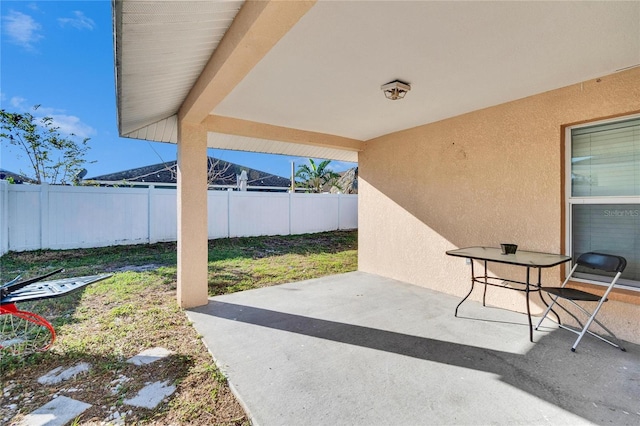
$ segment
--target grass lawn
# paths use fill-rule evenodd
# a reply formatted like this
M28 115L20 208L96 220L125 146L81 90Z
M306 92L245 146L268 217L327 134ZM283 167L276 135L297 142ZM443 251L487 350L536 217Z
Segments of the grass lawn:
M19 358L2 353L0 367L3 398L0 407L0 423L17 422L25 415L51 400L53 395L63 395L92 405L73 424L98 424L117 415L124 416L127 424L169 424L234 425L249 424L245 414L229 390L224 377L216 367L199 337L176 302L176 243L56 251L39 251L7 254L0 259L0 282L6 282L21 273L25 279L61 267L66 271L54 277L90 275L113 271L113 277L91 285L82 290L64 297L19 304L20 309L33 311L47 318L56 328L57 340L49 351ZM308 235L222 239L209 241L209 295L216 295L357 270L357 231L339 231ZM122 403L125 399L132 398L147 382L167 381L177 387L177 391L156 409L136 408ZM69 367L81 362L91 363L91 369L72 380L55 385L40 385L37 378L59 366ZM134 366L124 361L143 350L158 346L171 350L174 355L147 366Z

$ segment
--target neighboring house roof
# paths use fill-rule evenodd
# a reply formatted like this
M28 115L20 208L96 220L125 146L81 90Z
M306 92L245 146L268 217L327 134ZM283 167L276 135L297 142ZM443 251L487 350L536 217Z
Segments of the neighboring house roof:
M289 188L290 184L289 179L221 160L212 157L208 157L209 185L237 185L237 175L240 175L243 169L248 173L248 186L275 187ZM137 168L114 173L96 176L86 179L86 180L114 182L114 184L125 181L130 182L153 183L177 183L177 161L172 161Z
M32 183L36 182L33 179L4 169L0 169L0 180L6 180L13 179L14 183L18 184L27 183Z

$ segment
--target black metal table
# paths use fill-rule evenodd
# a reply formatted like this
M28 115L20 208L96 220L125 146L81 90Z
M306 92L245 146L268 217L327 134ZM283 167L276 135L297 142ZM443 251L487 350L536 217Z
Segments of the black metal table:
M471 259L471 288L468 293L456 307L455 316L457 316L459 306L471 295L475 283L484 284L483 307L485 302L487 286L493 286L525 292L526 296L526 304L529 327L529 333L530 341L533 342L533 327L531 318L529 294L532 291L540 292L541 286L541 270L562 264L571 260L572 257L558 254L518 250L515 254L503 254L501 248L489 247L469 247L446 251L446 255ZM487 262L499 263L526 267L526 281L521 281L489 276L487 270ZM482 261L484 266L484 275L475 276L473 260ZM537 282L531 283L531 269L537 269ZM512 284L518 285L522 288L508 286Z

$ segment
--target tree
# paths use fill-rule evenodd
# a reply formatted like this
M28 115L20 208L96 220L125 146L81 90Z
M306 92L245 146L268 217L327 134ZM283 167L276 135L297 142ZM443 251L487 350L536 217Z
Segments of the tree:
M72 133L67 137L60 135L59 128L55 126L52 116L39 118L28 112L23 114L8 112L2 108L0 112L0 139L19 148L27 157L32 168L33 174L20 171L26 175L30 175L37 184L46 183L54 184L59 183L65 184L73 182L75 177L82 169L85 162L84 157L89 148L87 144L90 138L85 138L81 142L77 142L72 139L76 136ZM33 107L34 112L38 109L39 104Z
M227 185L231 185L236 184L237 177L234 169L232 169L232 164L212 157L207 157L207 185L211 186L221 183ZM165 171L169 172L172 180L177 182L177 162L166 163L162 158L160 158L162 162L160 169L151 171L139 176L127 179L130 182L140 180L144 181L145 177Z
M339 174L329 169L328 167L332 160L325 160L316 165L313 159L309 159L309 164L300 165L295 175L296 178L302 179L302 186L314 193L321 193L328 184L331 187L339 187L336 181L340 178Z

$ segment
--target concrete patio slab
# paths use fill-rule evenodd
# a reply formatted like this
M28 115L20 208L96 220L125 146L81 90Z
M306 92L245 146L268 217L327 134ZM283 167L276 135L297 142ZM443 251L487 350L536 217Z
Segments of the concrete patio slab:
M63 396L59 396L26 416L20 423L20 426L61 426L65 425L91 407L91 404L86 403Z
M143 408L152 409L158 406L163 399L175 392L176 386L172 385L167 381L163 382L157 382L149 383L138 392L134 397L123 401L124 404Z
M453 315L458 298L378 276L356 272L210 298L208 305L190 310L188 314L218 364L227 376L230 385L256 425L319 425L518 424L598 424L637 425L640 421L640 346L627 343L627 352L620 351L592 338L584 338L575 354L569 351L575 336L548 322L535 335L535 343L529 342L526 315L487 307L472 301L463 303L457 319Z
M45 425L49 426L66 424L92 405L63 396L59 396L26 416L20 424L26 426ZM154 382L146 385L132 398L123 400L123 404L151 409L156 407L167 397L175 392L176 386L166 382ZM81 373L88 371L92 366L87 363L79 363L69 368L58 367L52 370L45 375L38 378L38 383L45 385L54 385L72 378ZM126 362L139 366L147 365L170 356L173 352L161 347L156 347L143 351ZM112 394L116 394L121 386L131 379L122 375L110 383ZM125 422L120 417L120 413L116 413L114 418L108 419L112 423ZM69 393L73 389L67 389Z
M52 370L43 376L38 378L38 383L45 385L51 385L59 383L63 381L68 380L78 375L78 374L86 372L90 370L91 366L90 364L83 362L68 368L58 367Z
M165 348L159 347L155 347L143 351L133 357L129 358L126 362L139 366L144 365L152 364L152 363L165 358L166 358L174 353Z

